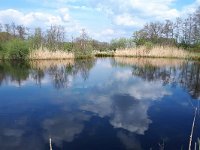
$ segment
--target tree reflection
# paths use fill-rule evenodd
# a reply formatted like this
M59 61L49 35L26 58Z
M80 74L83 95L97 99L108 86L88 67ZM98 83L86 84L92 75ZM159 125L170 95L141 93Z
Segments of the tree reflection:
M189 92L193 98L199 98L200 96L200 66L199 62L188 62L184 64L183 63L182 68L180 74L180 81L179 81L183 87L185 87Z
M29 78L33 80L36 84L41 86L42 84L42 80L49 77L50 75L50 81L56 89L64 88L69 87L72 80L74 76L80 74L83 79L83 80L87 80L89 76L90 69L95 65L96 60L94 59L79 59L81 60L76 60L74 61L68 60L64 62L59 61L59 62L54 61L50 61L24 62L12 62L8 61L0 63L0 86L5 80L5 83L10 82L17 82L18 86L21 86L22 81L27 81L28 79Z
M37 84L41 86L44 79L47 78L53 85L57 89L69 87L72 81L75 76L80 75L84 81L89 78L89 74L91 69L96 63L96 59L80 59L69 63L70 62L64 63L60 62L55 65L55 62L54 64L46 62L45 67L41 68L42 61L37 63L41 66L33 65L33 63L14 61L12 62L4 61L0 63L0 86L4 81L5 83L14 82L21 86L22 82L28 80L29 77ZM162 81L163 85L171 84L173 86L179 83L183 87L187 89L193 98L197 98L200 97L200 64L197 62L186 61L178 62L173 61L173 64L171 60L168 66L166 60L162 61L161 60L157 60L158 63L155 63L155 59L153 60L148 59L146 60L141 59L131 61L131 59L126 60L117 60L110 62L114 65L120 65L121 67L129 65L132 69L132 75L137 76L143 79L148 82L157 80L158 81ZM157 64L159 63L164 63L161 65Z
M27 80L27 79L29 76L29 71L30 65L28 63L19 61L14 61L10 62L6 61L4 61L0 63L0 86L4 80L6 83L9 79L12 82L18 82L16 83L20 86L22 81Z
M113 64L122 66L124 65L128 65L132 67L132 74L141 78L147 81L156 81L154 80L162 81L163 85L165 85L169 84L173 86L177 84L179 84L189 92L193 98L197 98L200 97L200 66L199 62L197 62L185 61L177 65L175 65L169 64L168 67L165 63L165 66L156 64L155 63L148 60L148 62L143 60L141 61L133 59L133 61L129 60L128 62L124 60L116 60L115 64L114 62Z
M69 86L71 81L73 77L79 74L81 75L84 80L86 80L88 79L90 70L94 65L96 61L95 59L79 59L75 61L73 65L65 65L50 67L48 70L48 72L52 79L54 87L58 89L67 87Z
M32 78L37 82L35 83L41 86L42 82L41 82L45 75L43 71L44 70L38 69L34 70L31 70L31 74L30 72Z
M70 78L69 80L70 75L72 75L71 69L67 69L70 68L71 68L73 67L69 65L67 66L63 66L57 67L59 66L50 67L48 70L48 72L51 77L54 87L58 89L67 87L69 86L69 82Z
M75 64L73 69L73 73L76 74L80 73L83 79L86 80L87 80L89 76L89 72L95 64L96 63L96 59L79 59L75 61Z

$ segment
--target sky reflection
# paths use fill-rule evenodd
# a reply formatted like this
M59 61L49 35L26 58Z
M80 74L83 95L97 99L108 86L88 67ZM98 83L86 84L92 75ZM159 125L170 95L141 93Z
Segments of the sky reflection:
M84 60L62 64L47 65L33 68L31 67L24 71L11 65L1 64L5 69L1 73L1 77L0 95L1 99L0 114L0 145L2 149L24 149L29 150L37 148L39 150L48 149L49 143L49 137L51 137L53 142L53 146L57 149L69 148L74 149L88 149L88 147L97 148L98 144L104 145L110 140L110 145L105 146L104 149L108 149L112 148L119 149L137 149L139 150L153 147L162 139L163 129L169 130L170 134L165 133L165 137L170 138L174 136L172 130L177 122L170 122L166 129L166 124L162 124L161 118L167 114L173 118L166 118L167 121L178 119L181 124L187 117L188 123L183 124L184 133L180 132L184 139L176 139L177 143L182 142L184 146L186 145L187 135L192 119L192 110L187 100L193 96L184 89L191 86L184 86L179 82L179 78L184 72L180 66L184 66L184 62L177 66L172 66L172 64L154 68L143 65L133 64L127 64L121 65L122 61L118 62L112 59L97 59L93 60ZM171 113L176 111L180 118L176 118ZM173 107L169 107L168 111L164 108L170 106L173 101ZM151 79L144 77L150 75ZM165 82L171 80L173 77L173 82ZM176 81L177 86L173 86ZM181 102L178 97L182 97ZM189 82L184 81L185 85ZM152 140L149 135L153 136ZM173 145L169 143L169 147ZM158 129L156 129L159 123Z

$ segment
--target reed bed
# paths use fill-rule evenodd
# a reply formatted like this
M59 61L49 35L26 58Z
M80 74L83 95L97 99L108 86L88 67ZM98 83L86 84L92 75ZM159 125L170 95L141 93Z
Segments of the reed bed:
M45 48L46 49L41 49L35 50L30 52L29 57L30 60L46 60L53 59L51 60L55 59L53 60L60 59L70 59L74 58L74 54L72 53L65 52L60 50L55 51L51 51Z
M143 58L127 57L116 57L114 58L117 63L125 65L135 65L143 67L147 65L151 65L157 67L166 67L168 66L173 67L177 67L184 63L186 61L183 59L175 59L159 58Z
M99 51L95 51L89 56L88 57L95 57L93 56L100 57L137 57L142 58L140 57L157 58L174 58L187 59L200 60L200 53L197 53L191 52L181 49L174 47L167 46L163 47L161 46L157 46L149 48L145 46L140 46L142 47L134 48L122 49L118 49L115 51L105 51L101 52ZM65 52L61 50L51 51L49 49L45 48L39 48L39 49L31 51L27 59L30 60L52 60L69 59L73 59L75 58L75 54L71 52ZM76 58L82 57L84 58L88 58L86 57L88 56L81 55L78 57L76 55Z
M61 64L65 66L73 66L74 64L74 59L66 59L62 60L32 60L29 62L31 67L35 69L45 70L49 68L56 67L60 66Z
M151 48L148 49L147 47L143 46L136 48L123 49L119 49L115 52L114 56L132 57L150 57L155 58L153 57L162 58L186 58L190 57L190 53L184 50L173 47L160 47L158 46Z

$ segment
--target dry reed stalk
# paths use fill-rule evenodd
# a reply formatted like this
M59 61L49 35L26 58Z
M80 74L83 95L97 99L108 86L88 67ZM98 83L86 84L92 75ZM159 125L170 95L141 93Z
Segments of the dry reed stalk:
M189 54L187 51L173 47L157 47L159 46L154 47L151 49L147 49L146 47L142 46L138 48L121 49L118 49L115 53L114 55L117 56L124 56L129 57L127 56L142 57L158 57L163 58L161 57L174 58L186 58L190 55Z
M52 148L52 142L51 138L49 138L49 142L50 150L54 150Z
M188 150L191 150L192 139L193 135L194 128L196 117L197 112L197 108L195 108L195 112L193 121L192 125L191 132L189 140L189 146Z
M34 50L30 52L29 59L34 60L45 59L43 60L47 59L45 60L52 59L67 59L74 58L74 54L72 53L65 52L60 50L55 51L51 51L47 49L37 49L39 50Z

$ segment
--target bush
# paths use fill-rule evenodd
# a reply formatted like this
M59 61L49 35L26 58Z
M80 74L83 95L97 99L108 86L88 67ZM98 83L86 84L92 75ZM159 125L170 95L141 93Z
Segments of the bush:
M70 42L65 42L64 45L64 51L71 52L73 51L73 44Z
M29 43L26 41L25 41L18 39L13 39L13 40L6 42L3 46L3 58L6 59L26 59L29 53Z
M153 47L153 43L151 42L145 42L145 44L144 44L147 50L151 50Z
M92 57L93 55L92 56L93 52L92 54L93 49L91 45L88 45L84 48L86 49L82 49L78 47L75 47L74 52L76 58L81 58Z
M134 39L134 41L136 45L136 46L140 46L145 45L146 41L146 39L142 38L138 38L140 39Z

